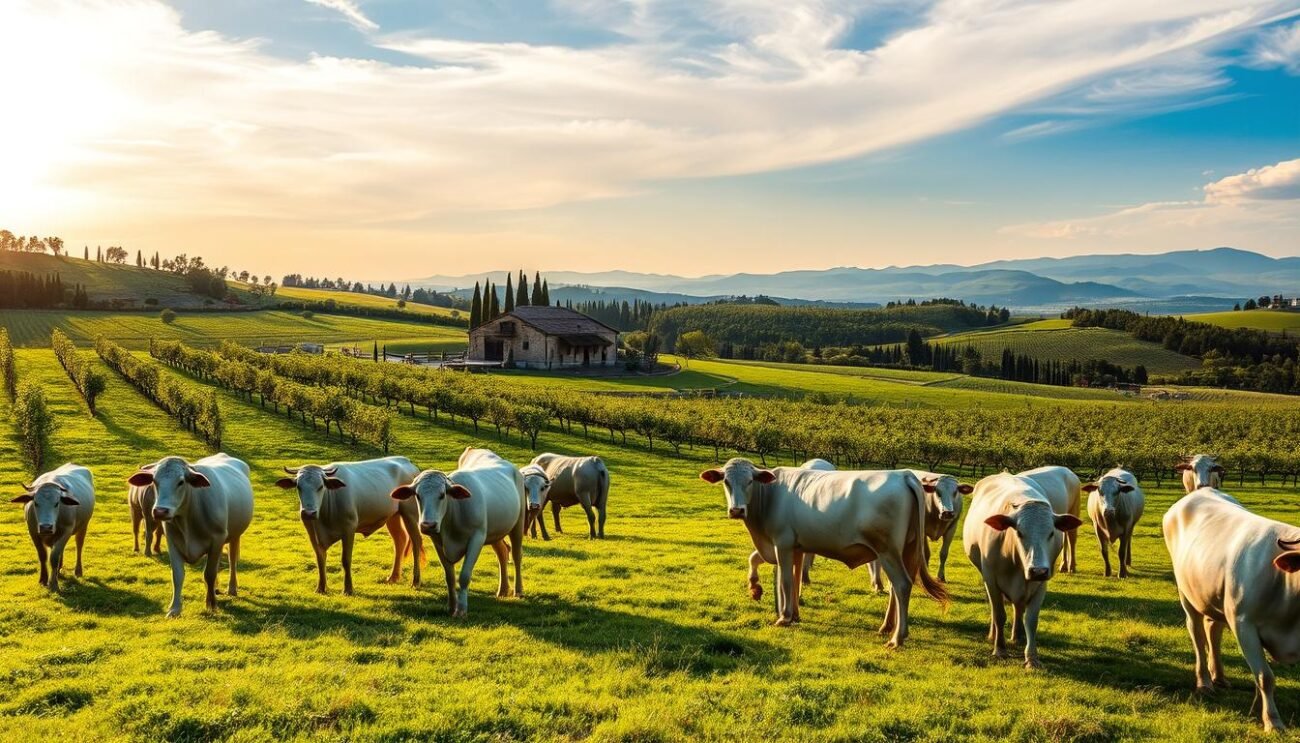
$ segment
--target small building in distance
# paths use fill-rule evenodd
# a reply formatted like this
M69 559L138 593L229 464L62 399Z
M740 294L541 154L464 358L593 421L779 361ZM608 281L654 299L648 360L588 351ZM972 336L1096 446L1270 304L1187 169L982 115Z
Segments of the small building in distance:
M618 331L594 319L571 309L548 306L521 306L469 331L468 362L511 362L520 368L547 369L582 367L608 367L617 365L617 345Z

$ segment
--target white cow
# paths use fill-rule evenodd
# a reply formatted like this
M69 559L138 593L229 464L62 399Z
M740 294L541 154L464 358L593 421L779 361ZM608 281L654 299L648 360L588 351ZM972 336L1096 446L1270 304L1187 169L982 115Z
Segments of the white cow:
M1046 496L1056 513L1072 515L1081 524L1079 517L1081 510L1081 481L1075 473L1066 467L1056 466L1045 466L1019 473L1020 476L1029 478L1035 481ZM1065 543L1060 571L1067 573L1077 572L1077 527L1066 532Z
M1280 730L1284 726L1274 698L1275 677L1265 657L1266 650L1276 662L1287 664L1300 662L1300 570L1300 528L1253 514L1232 496L1207 486L1196 490L1175 502L1163 517L1163 531L1195 655L1196 691L1211 694L1215 687L1228 686L1219 652L1223 628L1231 628L1254 678L1257 704L1262 697L1262 721L1266 731Z
M340 462L283 469L291 476L276 481L280 488L297 490L300 503L300 515L314 552L318 569L317 593L326 593L326 558L328 549L336 542L342 542L342 564L344 572L344 595L353 595L352 558L356 533L366 537L385 526L393 539L394 555L388 583L400 583L404 557L413 553L413 586L420 586L421 568L425 555L422 541L417 530L418 508L415 503L396 501L389 496L394 489L413 480L420 470L406 457L394 456L355 462Z
M748 584L751 596L756 601L761 599L763 592L758 573L759 566L766 562L759 551L755 550L750 554L749 562ZM836 471L835 465L825 459L813 458L800 465L800 469L816 471ZM808 553L803 556L801 567L801 582L805 585L811 585L810 570L815 558L814 554Z
M590 539L604 538L604 532L610 483L609 473L602 459L595 456L575 457L543 452L532 459L531 464L539 465L545 472L551 483L549 496L556 533L562 533L560 522L560 509L580 504L588 518ZM541 523L543 537L547 538L545 523Z
M10 502L24 505L24 516L40 565L40 584L57 592L65 548L68 540L75 537L76 559L74 574L77 578L83 575L82 552L89 522L93 514L95 502L93 476L88 468L69 463L36 478L32 484L24 486L24 493Z
M1082 522L1076 515L1058 512L1037 481L1025 476L1002 473L982 479L975 487L963 532L963 541L969 558L982 577L989 601L991 617L989 635L995 657L1007 658L1005 635L1006 600L1014 606L1012 642L1025 641L1025 668L1039 668L1037 652L1037 629L1039 613L1056 559L1063 549L1066 534L1078 528Z
M971 493L973 489L971 485L960 483L954 476L917 470L910 470L921 482L927 494L926 535L929 541L941 541L938 576L939 581L946 581L946 564L959 519L963 509L963 496ZM873 588L878 594L884 590L882 574L877 564L873 562L869 566ZM929 545L927 541L926 548L927 564L929 557Z
M1144 494L1134 474L1120 468L1116 468L1107 472L1095 483L1086 484L1081 490L1088 493L1088 512L1096 533L1105 565L1105 576L1111 576L1110 549L1111 542L1118 542L1119 574L1121 578L1128 577L1132 561L1132 542L1136 526L1143 513L1145 503Z
M1175 471L1181 472L1186 494L1203 487L1222 488L1222 479L1225 469L1217 460L1215 455L1198 454L1190 457L1183 457L1175 467Z
M138 553L140 549L139 535L141 522L145 527L145 543L144 550L146 556L151 556L155 553L161 553L161 542L163 535L162 525L154 519L153 510L156 499L156 488L153 484L143 487L128 485L128 503L131 511L134 543L134 551Z
M551 481L545 469L536 464L529 464L519 469L523 478L527 501L526 527L534 539L538 536L538 527L540 522L543 539L549 541L550 535L545 531L546 527L543 515L543 509L549 498L549 493L551 486Z
M699 476L708 483L724 483L730 517L743 521L763 559L778 564L778 626L787 626L799 620L799 585L794 569L806 552L836 559L853 568L878 559L891 580L891 598L880 633L892 634L888 647L901 646L908 635L908 617L912 587L916 581L935 599L947 604L947 590L929 575L924 560L925 524L925 493L916 477L906 470L869 472L823 472L794 468L761 469L745 458L732 458L721 468L706 470Z
M167 538L173 585L173 598L167 614L170 618L180 616L182 608L181 596L186 563L193 564L205 557L206 606L211 612L216 610L216 580L223 548L228 545L229 567L228 595L237 597L237 569L241 538L252 521L254 503L249 467L244 461L219 453L191 463L180 457L170 456L143 467L129 478L129 484L140 488L155 484L157 495L153 512L154 518L162 522Z
M522 547L526 514L526 503L522 476L516 466L487 449L467 448L461 455L457 469L448 475L434 469L421 472L410 485L402 485L391 492L392 498L400 500L417 499L420 517L420 531L431 538L445 572L449 611L453 617L467 617L469 585L475 563L484 544L491 545L499 560L500 576L497 596L503 598L511 595L506 562L513 556L516 596L523 596L521 575ZM464 563L460 572L458 590L454 566L463 559Z

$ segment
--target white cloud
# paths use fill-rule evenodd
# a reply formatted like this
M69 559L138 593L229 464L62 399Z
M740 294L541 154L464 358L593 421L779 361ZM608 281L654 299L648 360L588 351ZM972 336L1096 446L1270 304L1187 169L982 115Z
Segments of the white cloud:
M373 31L378 30L379 26L364 14L353 0L306 0L306 2L333 10L339 13L350 23L359 29L366 31Z
M1300 200L1300 158L1249 170L1244 173L1226 177L1205 186L1206 203L1215 203L1238 202L1252 200Z
M1263 68L1282 68L1292 75L1300 75L1300 23L1295 23L1290 26L1274 29L1262 37L1251 53L1250 62L1255 66Z

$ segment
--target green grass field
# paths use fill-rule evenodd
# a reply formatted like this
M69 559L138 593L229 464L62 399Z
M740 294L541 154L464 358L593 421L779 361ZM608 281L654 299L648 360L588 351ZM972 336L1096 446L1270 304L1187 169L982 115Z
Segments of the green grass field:
M1072 328L1068 320L1048 319L1011 327L941 336L930 340L943 345L974 346L986 358L999 359L1003 348L1010 348L1017 353L1030 355L1038 359L1063 361L1099 358L1129 368L1144 364L1151 374L1173 374L1200 366L1199 360L1170 351L1154 343L1138 340L1121 331L1098 328Z
M312 289L297 287L277 287L275 298L279 299L292 299L308 301L325 301L332 300L341 306L399 310L414 313L450 317L454 311L459 316L469 313L446 308L408 302L405 307L398 308L397 300L368 294L335 290ZM237 285L243 287L242 283Z
M1260 738L1250 707L1249 675L1229 636L1224 655L1234 688L1206 701L1192 694L1192 654L1157 524L1177 492L1149 486L1148 507L1134 550L1136 578L1104 579L1090 528L1080 530L1080 573L1052 579L1040 626L1041 672L989 658L986 603L978 577L956 545L947 572L954 603L946 613L928 599L914 601L912 635L904 650L887 651L876 633L887 600L870 592L867 573L819 560L806 596L801 626L773 628L771 603L750 601L743 578L750 540L741 526L725 518L723 493L695 476L709 462L547 432L543 444L557 451L600 454L614 473L607 541L588 542L574 512L566 512L566 534L525 544L524 598L496 599L491 556L480 560L464 622L444 616L444 590L436 563L425 570L426 586L382 585L392 548L382 532L357 544L357 597L342 597L337 548L330 556L330 595L314 595L314 567L293 496L272 486L284 465L373 456L219 392L227 422L225 450L252 464L258 514L244 541L239 598L220 597L217 614L203 612L201 572L189 571L182 619L162 618L171 587L165 562L132 553L124 480L137 466L168 452L199 457L205 448L105 368L110 382L97 418L90 418L49 350L19 351L19 379L42 386L60 418L51 460L83 462L95 470L99 503L86 547L84 579L66 578L61 596L37 586L35 557L16 505L0 523L0 672L7 690L0 704L0 739L242 741L281 739L369 741L660 740L941 741L960 739L1033 741L1220 740ZM484 444L521 463L532 455L517 442L401 416L396 421L397 450L422 466L449 468L465 445ZM1295 523L1300 511L1293 489L1230 489L1259 512ZM0 479L14 489L31 475L19 467L8 401L0 398ZM1300 719L1300 675L1280 667L1277 697L1287 722ZM733 373L737 364L699 364Z
M418 323L317 313L310 318L286 311L269 311L218 313L178 313L174 322L166 325L155 312L46 311L0 310L0 325L8 328L14 345L20 347L48 347L51 330L58 327L78 343L87 344L101 334L134 349L146 347L149 338L178 339L192 344L211 345L227 340L250 344L262 343L289 344L300 342L335 343L355 340L369 349L372 340L399 339L403 342L417 342L433 350L459 350L465 346L465 334L453 328Z
M82 247L70 248L71 256L55 257L49 254L0 251L0 270L30 271L40 275L58 273L69 292L74 284L82 284L93 301L126 301L138 306L145 306L145 300L150 298L158 300L159 306L187 307L201 307L217 304L214 300L191 293L187 282L183 277L169 273L134 266L135 255L132 251L128 263L120 265L81 259ZM242 302L251 302L252 298L234 281L229 285Z
M1292 332L1300 331L1300 312L1292 311L1256 310L1243 311L1191 314L1182 316L1187 320L1212 324L1228 328L1248 328L1279 332L1285 331Z

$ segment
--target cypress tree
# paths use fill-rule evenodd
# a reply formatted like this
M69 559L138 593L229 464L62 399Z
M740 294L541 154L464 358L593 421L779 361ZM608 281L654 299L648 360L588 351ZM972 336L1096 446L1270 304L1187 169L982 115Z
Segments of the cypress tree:
M547 279L542 279L542 288L541 292L542 296L542 304L550 305L550 301L548 283Z
M482 300L480 290L480 284L476 282L472 298L469 325L471 329L478 327L482 322Z
M512 276L507 273L507 283L505 288L504 305L504 309L505 313L509 313L514 309L515 303L515 299L512 287Z
M144 260L142 255L142 251L137 250L137 256L136 263L137 267L144 267Z
M102 246L97 246L97 262L103 262Z
M501 314L498 294L496 287L490 285L490 294L488 298L488 305L487 320L496 320Z
M535 272L530 299L530 304L536 306L541 306L547 304L541 290L541 281L539 272Z
M379 360L379 346L376 339L374 343L372 354L373 358L373 361L377 363Z
M530 299L528 291L527 281L525 273L521 270L519 276L519 284L517 288L517 293L515 301L516 306L528 306Z
M89 260L88 255L88 245L87 245L83 247L83 259L88 261Z

